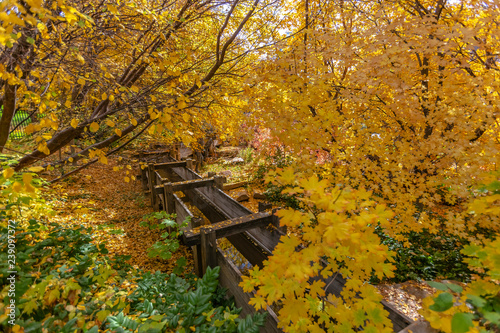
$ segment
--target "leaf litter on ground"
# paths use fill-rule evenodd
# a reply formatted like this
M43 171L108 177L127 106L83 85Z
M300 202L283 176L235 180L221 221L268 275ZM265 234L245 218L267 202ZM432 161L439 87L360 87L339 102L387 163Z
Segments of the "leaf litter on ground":
M56 214L50 221L68 225L80 225L93 228L94 232L93 238L96 243L105 243L111 255L127 255L131 257L128 263L137 268L152 271L158 270L165 273L171 273L176 266L176 261L182 257L186 258L188 268L193 266L192 254L188 247L181 244L179 248L168 261L157 258L148 258L148 248L161 239L161 230L153 230L139 225L145 215L153 212L149 202L149 198L145 197L139 180L134 180L132 176L140 174L139 164L127 166L124 159L114 157L110 157L107 164L95 164L51 186L43 195L51 202ZM57 170L45 173L47 180L58 177ZM125 181L126 176L129 181Z

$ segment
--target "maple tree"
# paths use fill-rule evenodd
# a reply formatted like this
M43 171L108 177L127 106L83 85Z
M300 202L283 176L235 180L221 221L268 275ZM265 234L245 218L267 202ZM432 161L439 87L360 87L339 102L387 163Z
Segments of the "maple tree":
M336 1L330 2L304 1L298 7L293 28L305 28L304 33L278 44L260 64L260 68L248 82L254 87L249 102L256 125L264 127L294 158L290 169L279 169L266 179L300 200L302 209L285 209L279 213L282 223L299 231L283 239L263 269L255 269L241 285L248 291L257 285L257 295L252 301L258 308L275 303L279 305L280 324L287 332L355 331L357 326L365 324L368 331L389 331L393 328L384 318L379 296L368 282L372 276L390 278L393 274L390 264L394 253L381 243L374 227L411 247L404 235L411 231L436 233L444 231L477 245L497 236L500 228L498 216L482 214L486 208L485 201L474 201L485 194L474 190L493 176L488 172L496 170L499 156L498 91L498 4L493 1ZM340 298L325 295L326 283L312 277L336 275L336 271L348 280ZM451 316L443 317L438 314L429 317L433 325L451 333ZM486 294L497 295L499 285L489 282ZM498 196L488 198L492 210L498 210ZM295 250L300 243L304 249Z
M26 133L33 135L35 150L3 170L5 193L11 200L19 200L33 192L31 173L15 174L14 169L21 170L79 139L84 147L56 164L88 157L106 164L110 146L131 134L132 139L146 132L195 144L206 128L215 127L222 137L238 134L242 123L271 137L272 150L292 156L289 168L279 168L267 176L267 181L284 188L283 193L297 199L298 207L280 210L281 222L297 232L286 235L262 269L254 268L241 284L247 292L256 289L255 308L278 304L281 327L287 332L354 331L360 326L377 333L392 330L375 288L367 282L374 276L380 279L392 277L394 253L382 244L375 228L410 247L405 233L425 231L434 234L444 231L470 243L463 251L473 267L484 266L489 268L466 289L438 285L443 292L425 302L424 314L434 326L451 333L495 322L494 314L476 319L464 303L471 298L474 309L488 313L491 300L498 292L497 236L499 231L497 173L499 145L498 103L499 5L494 1L405 0L401 1L228 1L202 0L85 2L73 1L9 1L0 3L2 26L0 30L3 114L0 123L0 146L4 147L13 112L20 108L36 115L39 121L29 124ZM340 297L326 296L327 284L320 279L339 274L348 280ZM454 308L453 299L463 302Z
M172 135L188 144L194 143L209 125L220 129L221 134L236 129L242 118L233 116L239 112L242 103L237 96L239 87L232 81L250 70L253 51L264 46L256 37L271 38L275 32L272 21L273 13L260 10L271 5L274 1L134 1L98 2L60 1L28 2L4 1L1 8L5 17L2 33L3 59L1 67L5 92L3 96L2 133L7 133L14 109L22 109L38 116L39 121L28 125L26 134L35 133L36 150L20 159L16 169L21 170L72 143L73 139L81 138L84 148L58 163L76 160L85 157L97 157L102 162L106 162L105 148L137 129L152 134L168 130ZM0 138L0 146L4 146L7 136Z

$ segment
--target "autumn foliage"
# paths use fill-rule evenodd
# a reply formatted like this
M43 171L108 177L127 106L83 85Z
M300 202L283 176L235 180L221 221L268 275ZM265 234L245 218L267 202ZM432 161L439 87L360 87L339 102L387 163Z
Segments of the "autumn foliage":
M1 80L3 113L0 123L0 146L4 146L13 112L22 108L38 118L25 131L31 138L31 151L3 170L5 195L14 201L33 191L31 173L13 174L36 163L45 168L86 158L106 164L110 146L128 143L129 138L142 137L194 144L210 130L223 138L243 136L241 128L268 140L264 147L257 147L270 157L285 153L287 166L271 162L266 180L299 203L280 210L281 223L290 229L262 269L254 268L240 285L247 291L257 291L251 302L257 309L270 305L278 309L281 328L287 332L354 332L362 325L367 332L388 332L393 329L371 280L393 277L395 253L382 243L380 234L412 247L405 235L424 231L438 239L441 232L459 239L471 270L477 273L466 287L434 283L440 293L425 301L423 313L433 326L447 332L477 332L498 327L499 263L498 259L499 205L499 97L500 7L496 1L403 0L399 1L211 1L123 1L106 2L88 1L3 1L0 5ZM325 296L328 285L316 277L338 276L347 280L341 296ZM46 162L48 156L72 144L78 138L80 149L57 161Z

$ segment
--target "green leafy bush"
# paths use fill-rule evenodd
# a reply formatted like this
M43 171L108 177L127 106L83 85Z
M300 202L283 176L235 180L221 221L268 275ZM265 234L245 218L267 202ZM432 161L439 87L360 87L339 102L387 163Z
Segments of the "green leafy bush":
M402 282L410 280L423 280L448 279L466 282L470 279L472 272L465 261L465 257L461 251L468 242L453 235L443 232L436 235L425 230L421 232L410 232L405 235L405 239L412 244L410 247L405 247L403 242L398 241L384 233L378 228L376 228L377 233L380 237L383 244L388 246L390 250L396 252L394 265L396 266L395 275L391 282Z
M161 235L162 240L155 243L148 250L148 256L152 258L159 257L166 260L171 259L172 254L180 247L179 238L184 232L180 229L188 225L190 217L187 217L181 226L178 225L175 220L175 214L170 215L163 211L162 211L149 214L143 217L143 220L140 224L140 226L147 227L153 230L165 230Z
M31 332L95 332L106 329L116 332L164 332L168 331L189 332L258 332L258 327L263 325L265 319L263 315L238 319L240 310L235 308L233 303L224 300L225 304L221 306L221 291L218 287L219 268L209 269L203 278L197 280L193 275L183 279L174 274L154 273L135 270L126 263L127 257L121 256L110 258L104 244L92 244L92 229L80 227L67 227L55 224L46 225L32 219L25 230L18 229L16 235L16 324ZM0 313L5 312L5 304L9 304L9 278L11 268L7 266L7 229L0 226L0 298ZM5 331L9 326L8 319L3 315L0 319L0 331Z

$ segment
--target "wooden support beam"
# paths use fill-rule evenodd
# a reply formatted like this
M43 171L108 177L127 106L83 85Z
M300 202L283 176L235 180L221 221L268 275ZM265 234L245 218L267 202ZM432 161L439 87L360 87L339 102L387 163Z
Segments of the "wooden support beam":
M259 212L263 212L268 209L271 209L272 208L272 204L270 203L258 202L258 210Z
M154 164L155 169L165 169L175 167L183 167L187 165L187 162L185 161L177 161L173 162L159 163Z
M216 235L214 230L207 229L203 228L201 231L201 247L202 261L203 273L204 275L208 267L213 268L217 266L217 248Z
M182 191L196 188L208 186L212 186L215 182L215 178L206 178L204 179L192 180L180 182L177 182L172 184L174 192L178 191Z
M179 182L171 183L173 192L189 190L202 187L211 186L215 183L214 179L212 178L207 178L205 179L193 180L187 181L183 181ZM157 195L163 193L163 189L164 185L158 185L156 186L155 186L154 190Z
M243 187L248 185L248 182L246 181L241 181L241 182L226 184L223 185L223 190L231 190L237 188Z
M140 167L141 171L141 182L143 191L147 191L148 190L148 186L147 173L147 168L144 168Z
M174 194L172 183L167 183L163 185L164 195L164 204L165 202L164 208L168 214L172 214L176 212L176 207L175 209L176 204L173 196Z
M154 167L152 164L148 164L147 170L148 182L148 186L150 193L150 198L151 206L155 208L156 194L154 190Z
M186 161L186 167L189 169L193 169L193 159L189 158L187 158Z
M239 204L220 190L213 187L204 187L196 189L184 191L185 195L190 199L192 204L196 206L212 223L223 221L229 219L252 214L252 212ZM271 253L272 249L279 239L279 235L273 236L272 243L266 242L274 246L272 247L267 247L254 237L244 234L236 234L228 237L229 242L246 258L254 265L262 267L263 263ZM191 170L186 168L171 168L174 174L185 180L201 179L198 174ZM218 206L215 202L219 196L224 196L222 205L226 205L228 200L230 205L237 204L240 210L228 210ZM261 229L265 236L270 233L265 229ZM249 230L248 232L258 230L258 228Z
M195 245L191 247L191 248L193 252L194 268L195 274L200 277L204 276L203 275L202 259L201 246L202 245ZM191 223L191 229L197 228L201 226L202 220L201 218L192 218Z
M223 189L224 179L223 181L223 176L222 176L219 175L214 177L215 183L215 187L221 190Z
M160 210L160 198L161 196L162 198L163 194L162 192L158 193L154 190L154 188L162 183L162 178L158 172L153 168L153 185L154 187L152 189L154 200L153 208L156 212ZM165 205L163 208L165 209Z
M187 224L189 225L185 228L180 230L186 231L195 227L193 225L194 217L192 213L188 208L176 194L172 195L174 203L175 210L176 216L176 221L179 226L185 221L185 219L189 217L191 221L191 225Z
M238 268L234 265L232 261L225 257L221 250L217 249L217 263L220 267L219 280L220 285L228 290L228 294L234 297L235 304L243 310L240 314L240 318L245 318L248 314L252 315L256 312L254 307L249 303L253 293L245 293L239 285L242 280L242 274ZM278 319L273 309L266 305L265 313L266 311L267 313L265 324L259 331L263 333L283 333L278 327ZM260 309L262 310L257 311L261 313L265 310Z
M174 149L175 154L174 158L179 161L180 161L181 157L180 152L181 145L180 143L176 143L174 146L175 151Z
M188 230L184 233L183 238L185 244L189 246L199 244L201 243L201 233L205 230L211 230L215 232L217 239L237 234L253 228L267 226L272 220L272 214L264 212L260 212L258 213L252 214L245 216L224 221L201 227L198 231L197 229Z

